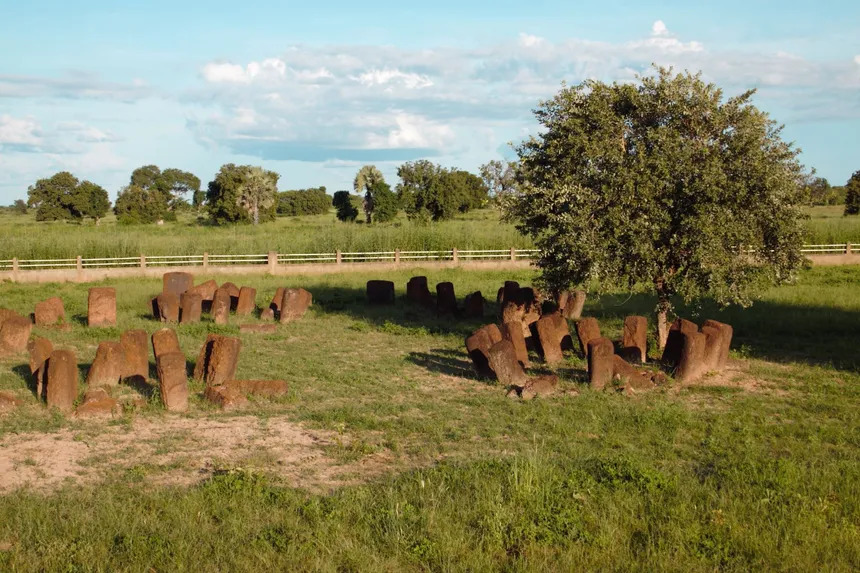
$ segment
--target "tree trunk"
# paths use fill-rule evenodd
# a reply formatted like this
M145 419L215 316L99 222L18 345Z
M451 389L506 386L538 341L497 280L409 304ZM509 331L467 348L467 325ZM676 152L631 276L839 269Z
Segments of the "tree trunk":
M253 220L255 226L259 223L259 211L258 202L254 200L253 207Z

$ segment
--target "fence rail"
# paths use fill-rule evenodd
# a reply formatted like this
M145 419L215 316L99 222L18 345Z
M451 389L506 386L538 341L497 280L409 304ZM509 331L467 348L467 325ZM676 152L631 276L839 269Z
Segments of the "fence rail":
M287 265L325 264L329 265L388 262L393 263L431 261L499 261L503 260L518 261L534 258L538 254L538 249L509 249L456 250L403 250L366 252L292 253L234 254L168 255L142 255L134 257L113 257L46 259L14 259L0 260L0 271L21 271L61 269L135 268L186 266L192 267L267 266L274 268ZM844 243L840 244L805 245L801 249L801 253L810 255L845 254L860 253L860 243Z

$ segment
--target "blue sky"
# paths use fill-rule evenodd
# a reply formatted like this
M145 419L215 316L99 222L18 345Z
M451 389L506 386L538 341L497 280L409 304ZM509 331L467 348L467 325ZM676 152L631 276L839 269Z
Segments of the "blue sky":
M730 95L754 87L759 89L754 102L786 126L784 136L803 149L802 161L835 184L843 184L860 165L860 7L857 2L682 2L566 2L553 0L478 2L441 0L409 7L402 2L145 2L61 2L0 0L0 204L26 197L27 186L62 169L105 186L113 198L135 167L150 163L190 170L207 183L223 162L258 164L281 173L281 189L324 185L331 191L349 187L356 170L364 163L376 163L391 181L400 162L421 158L470 170L509 152L506 144L536 132L531 109L559 90L562 81L576 83L587 78L628 81L654 63L701 71Z

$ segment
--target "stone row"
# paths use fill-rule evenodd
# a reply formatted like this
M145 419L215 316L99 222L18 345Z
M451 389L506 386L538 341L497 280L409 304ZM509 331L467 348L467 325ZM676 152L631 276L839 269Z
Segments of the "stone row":
M485 311L485 299L480 291L476 291L467 295L464 299L462 308L458 303L453 282L441 282L436 285L436 295L435 300L429 289L427 276L417 276L412 278L406 283L407 301L429 307L435 306L438 315L462 316L468 318L483 318ZM393 281L383 280L371 280L366 283L366 294L368 303L374 305L395 304L395 285Z

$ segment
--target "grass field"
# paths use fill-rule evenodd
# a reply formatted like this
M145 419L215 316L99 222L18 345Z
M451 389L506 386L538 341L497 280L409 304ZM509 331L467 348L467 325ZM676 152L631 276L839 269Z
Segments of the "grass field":
M502 570L848 571L860 569L860 266L804 270L796 284L770 289L754 307L718 312L706 303L679 310L692 319L718 318L735 325L731 369L690 386L673 385L633 397L591 391L584 383L584 360L572 355L557 371L561 378L559 395L527 402L507 399L502 388L473 377L462 339L481 322L445 320L398 300L394 307L368 308L364 303L363 282L373 277L356 274L303 277L232 277L233 282L258 287L258 304L266 304L278 285L303 286L314 292L315 305L302 321L282 326L275 335L244 334L239 376L287 379L292 387L287 398L254 401L245 412L220 413L196 396L187 415L166 414L151 387L136 389L149 399L138 409L110 422L68 420L47 412L27 390L23 355L0 360L0 389L16 392L26 404L0 417L0 469L10 486L0 498L0 570L82 570L308 570L341 571ZM71 327L66 331L35 329L61 346L76 348L84 375L99 340L116 339L124 328L159 329L146 315L147 299L161 288L159 280L112 281L118 291L119 327L95 332L83 326L87 285L0 285L3 305L24 312L52 293L64 297ZM585 314L598 317L604 333L617 338L624 315L648 312L654 301L644 294L619 293L588 301ZM505 278L529 283L532 273L447 271L426 271L432 283L451 279L460 297L475 289L492 294ZM238 334L238 327L206 323L177 327L182 347L191 362L209 330ZM401 296L411 272L391 273Z
M87 257L116 257L145 255L173 255L210 253L227 254L262 254L273 250L283 253L308 253L333 252L337 249L348 252L420 250L530 248L530 240L519 235L512 225L501 223L497 211L489 209L469 213L454 220L424 225L412 224L402 214L391 224L369 226L338 222L333 214L281 219L255 227L247 225L218 227L200 226L193 217L187 216L174 223L129 226L117 225L114 216L106 217L98 227L90 221L82 224L61 223L36 223L32 216L0 215L0 259L37 259ZM810 207L806 243L813 244L860 242L860 217L841 217L841 207Z

